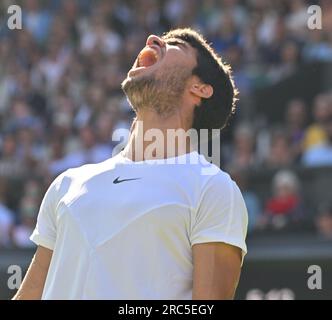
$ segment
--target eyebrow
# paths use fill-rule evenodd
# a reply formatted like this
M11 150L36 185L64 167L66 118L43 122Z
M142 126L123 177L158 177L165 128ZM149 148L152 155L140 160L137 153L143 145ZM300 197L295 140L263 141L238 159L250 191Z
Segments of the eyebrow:
M170 38L165 40L166 43L173 42L177 42L179 46L182 46L186 51L189 50L189 44L185 41L179 38Z

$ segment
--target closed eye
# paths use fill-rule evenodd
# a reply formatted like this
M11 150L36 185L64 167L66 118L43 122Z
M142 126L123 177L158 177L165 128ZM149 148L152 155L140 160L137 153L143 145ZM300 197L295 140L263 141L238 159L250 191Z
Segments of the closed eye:
M178 45L182 43L183 42L181 42L178 40L173 40L166 42L170 45Z
M172 45L178 46L184 48L182 49L187 49L187 44L183 41L176 39L171 40L167 41L167 44Z

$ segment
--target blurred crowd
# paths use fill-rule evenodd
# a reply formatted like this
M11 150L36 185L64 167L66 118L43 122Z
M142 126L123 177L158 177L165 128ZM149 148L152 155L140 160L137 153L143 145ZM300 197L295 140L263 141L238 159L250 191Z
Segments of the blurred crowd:
M312 104L299 98L289 101L283 123L272 123L262 130L243 111L251 107L247 103L255 90L282 81L298 70L303 64L313 62L332 62L332 33L325 30L332 30L332 1L281 0L277 1L267 0L100 0L27 0L14 2L21 5L23 13L23 29L10 31L5 26L7 8L12 1L6 0L0 4L3 25L0 29L0 246L28 247L32 245L28 238L34 226L42 197L47 187L54 177L68 168L102 161L110 157L118 141L110 139L117 128L130 128L133 113L119 87L149 34L161 34L171 28L189 26L201 31L233 69L236 83L240 90L239 115L234 123L230 137L221 145L223 166L234 173L266 167L277 170L271 186L271 198L264 203L255 193L247 191L244 174L236 177L243 189L250 216L250 230L269 228L281 229L290 222L298 225L305 213L299 187L301 183L295 173L284 169L294 166L332 166L332 92L318 92ZM317 228L324 237L332 237L332 206L326 203L323 208L317 208ZM323 30L313 30L307 28L309 2L319 4L323 12Z

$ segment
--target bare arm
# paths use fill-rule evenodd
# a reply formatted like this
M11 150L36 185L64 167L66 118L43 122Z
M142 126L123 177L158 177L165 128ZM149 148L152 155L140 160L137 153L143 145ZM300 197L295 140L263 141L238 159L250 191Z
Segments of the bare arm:
M13 300L40 300L43 292L44 286L50 263L52 256L53 251L39 245L29 267L25 277L17 293L13 298Z
M197 244L193 246L193 260L194 264L193 281L193 300L229 300L234 299L235 292L240 278L242 254L241 249L237 247L223 243L205 243L203 244Z

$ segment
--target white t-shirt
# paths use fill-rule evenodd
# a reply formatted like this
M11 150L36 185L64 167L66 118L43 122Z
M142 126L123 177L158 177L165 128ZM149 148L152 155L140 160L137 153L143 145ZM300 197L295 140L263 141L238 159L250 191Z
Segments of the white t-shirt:
M91 164L68 170L56 178L47 191L41 205L36 228L30 239L37 244L53 250L53 254L42 297L46 299L192 299L192 246L197 243L216 242L224 242L241 248L244 256L246 252L247 211L240 190L227 174L205 160L204 156L194 152L167 160L178 164L163 164L165 160L156 160L133 162L120 154L99 164ZM188 164L189 158L197 164Z

